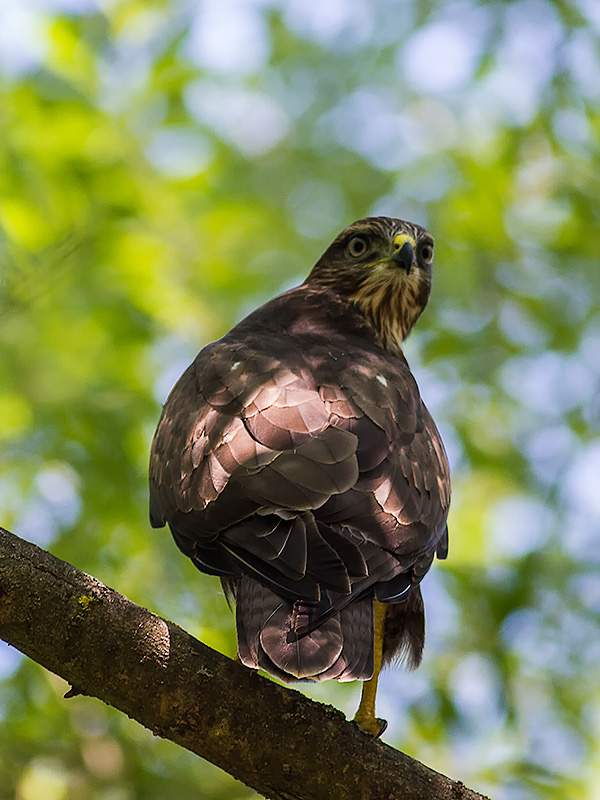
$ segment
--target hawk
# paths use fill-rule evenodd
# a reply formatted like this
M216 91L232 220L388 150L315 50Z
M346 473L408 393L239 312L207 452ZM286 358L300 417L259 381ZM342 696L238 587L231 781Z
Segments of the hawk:
M441 437L422 399L401 347L428 302L432 280L433 237L420 226L388 217L372 217L353 223L333 241L301 285L274 298L244 319L221 339L204 347L176 384L163 409L150 452L150 517L153 527L169 526L177 545L201 572L219 576L229 599L234 600L239 660L250 668L261 668L283 681L364 680L356 722L364 730L378 737L387 723L375 717L375 695L380 667L398 655L414 668L420 663L424 640L424 609L419 584L434 560L447 555L447 518L450 495L449 468Z

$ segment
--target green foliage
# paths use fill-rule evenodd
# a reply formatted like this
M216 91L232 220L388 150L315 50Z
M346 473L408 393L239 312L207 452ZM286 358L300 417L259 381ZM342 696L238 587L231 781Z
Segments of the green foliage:
M47 0L0 8L0 522L186 628L215 648L234 654L233 620L214 580L199 574L179 555L166 532L151 530L147 521L146 459L161 401L196 351L269 296L302 279L330 239L351 220L378 212L424 223L437 238L434 295L406 353L449 447L454 479L450 556L424 582L429 628L425 664L415 675L392 670L383 677L378 712L391 721L387 740L436 768L502 800L596 797L598 776L599 619L600 329L598 253L600 249L600 57L597 10L593 1L527 0L498 3L393 2L386 0L196 3L123 0ZM63 701L64 683L5 648L0 653L0 799L250 798L250 792L206 764L87 697ZM307 688L307 693L351 712L359 687L332 684Z

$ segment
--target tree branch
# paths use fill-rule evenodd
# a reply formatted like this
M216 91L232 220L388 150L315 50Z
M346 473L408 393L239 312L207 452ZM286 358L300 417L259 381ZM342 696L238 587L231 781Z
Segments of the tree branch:
M312 701L296 691L281 686L236 663L199 642L176 625L149 612L73 566L0 528L0 637L74 686L70 694L80 693L96 697L127 714L158 735L171 740L215 764L271 800L413 800L446 799L481 800L482 796L358 730L337 710Z

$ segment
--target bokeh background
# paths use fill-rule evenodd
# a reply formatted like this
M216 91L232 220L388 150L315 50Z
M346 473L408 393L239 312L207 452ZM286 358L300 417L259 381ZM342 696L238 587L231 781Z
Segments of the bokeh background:
M510 2L375 0L1 0L0 13L0 524L54 552L229 655L235 652L233 620L214 580L200 574L179 555L167 532L151 530L147 520L147 453L162 401L198 349L272 295L301 281L334 234L354 219L379 212L425 224L437 238L434 295L405 351L442 433L454 468L450 557L424 581L429 636L423 666L416 674L390 669L382 679L378 710L391 723L384 739L428 764L500 800L600 798L600 202L600 4L595 0L517 0ZM66 684L0 642L0 798L23 800L246 800L256 795L207 763L160 739L92 698L62 699ZM302 690L352 714L361 687L331 683Z

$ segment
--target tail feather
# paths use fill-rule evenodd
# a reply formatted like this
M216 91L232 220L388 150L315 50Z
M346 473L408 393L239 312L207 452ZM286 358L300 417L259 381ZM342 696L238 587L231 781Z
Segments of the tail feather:
M366 680L373 676L374 666L374 659L373 636L374 631L373 616L373 605L372 598L368 597L345 609L340 614L345 640L358 643L351 650L352 657L349 662L346 672L341 676L339 680L352 680L356 678Z
M294 620L297 615L302 620L307 614L303 603L297 601L291 608L280 607L260 633L260 645L275 664L293 679L299 680L316 679L336 661L342 651L344 643L339 620L334 617L328 620L310 634L302 637L287 635L295 632Z
M373 673L373 640L372 599L361 600L323 620L314 630L310 630L312 621L323 616L329 601L326 591L319 602L291 601L280 597L254 579L244 575L236 584L236 618L239 656L243 663L252 668L263 668L285 681L318 681L330 678L342 680L366 679ZM308 630L308 634L298 635L298 630Z
M320 676L320 680L331 679L336 679L340 681L366 680L372 677L374 669L373 634L373 599L369 597L357 601L339 612L339 616L344 642L344 647L338 659L329 670Z

